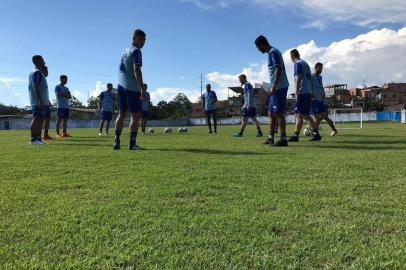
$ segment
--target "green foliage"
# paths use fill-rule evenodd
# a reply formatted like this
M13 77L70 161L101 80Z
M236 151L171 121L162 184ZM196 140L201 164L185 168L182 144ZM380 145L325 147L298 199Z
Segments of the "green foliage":
M99 96L95 97L91 96L93 97L90 97L87 101L87 108L89 109L93 109L97 110L98 108L100 99Z
M70 108L85 108L85 107L81 101L74 96L72 95L71 99L69 100L69 104Z
M52 141L48 145L37 147L28 145L29 131L0 131L0 269L245 269L403 269L406 264L406 190L404 158L406 154L406 128L400 124L366 124L363 130L342 130L337 137L328 137L329 127L322 125L323 142L311 143L307 138L282 150L262 145L262 139L255 138L255 126L248 126L243 138L233 138L230 134L240 128L236 126L219 126L219 134L208 136L206 127L191 127L186 134L163 134L163 128L155 128L154 135L138 135L138 143L148 151L129 151L125 149L129 135L126 129L122 136L123 150L112 151L112 137L97 137L97 129L71 129L72 138ZM292 134L294 126L288 125L288 133Z
M164 101L160 101L157 105L152 107L151 112L151 119L179 119L186 118L191 114L192 104L185 94L179 93L172 101L168 102Z

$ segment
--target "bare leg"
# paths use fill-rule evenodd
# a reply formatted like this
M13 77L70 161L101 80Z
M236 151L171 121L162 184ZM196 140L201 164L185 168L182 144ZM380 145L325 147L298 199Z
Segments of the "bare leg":
M67 121L68 119L67 118L63 118L63 133L67 133Z
M50 120L50 118L46 118L44 121L44 136L47 136L49 132Z
M101 119L100 122L99 129L99 133L103 133L102 132L105 120L103 119Z
M56 123L56 131L57 135L61 134L59 132L61 121L62 120L58 115Z
M212 114L214 125L214 132L217 133L217 117L216 112L213 112Z

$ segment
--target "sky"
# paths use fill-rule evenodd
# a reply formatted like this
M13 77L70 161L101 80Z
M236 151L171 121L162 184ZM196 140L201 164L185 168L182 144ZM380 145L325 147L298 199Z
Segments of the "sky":
M193 102L200 96L200 76L203 75L203 83L211 83L220 99L227 99L227 86L238 86L238 75L244 72L252 83L270 82L266 64L266 56L257 51L253 42L260 33L267 36L272 45L283 53L291 86L289 91L293 92L293 66L288 54L290 49L297 47L303 58L312 66L319 61L325 64L324 84L345 83L350 87L365 85L378 85L388 82L406 82L406 1L392 0L342 0L338 1L294 0L124 0L111 1L103 0L38 0L34 1L12 0L1 0L0 5L0 104L24 106L29 104L27 85L28 77L33 68L31 57L36 54L42 54L49 68L48 82L51 100L55 98L53 89L59 82L59 75L66 74L69 78L68 86L73 94L83 102L104 90L107 83L117 84L118 65L122 51L131 45L132 32L139 27L147 33L147 40L143 52L143 74L154 104L162 100L170 100L179 92L185 93Z

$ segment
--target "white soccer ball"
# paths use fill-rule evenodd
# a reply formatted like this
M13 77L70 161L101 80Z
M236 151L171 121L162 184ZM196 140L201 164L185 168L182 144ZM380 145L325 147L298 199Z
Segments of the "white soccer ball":
M167 133L171 133L172 131L173 130L169 127L168 127L164 129L164 132Z
M183 132L188 132L188 128L184 127L182 128L183 130Z
M310 136L311 134L311 130L309 128L305 128L303 131L303 135L306 136Z
M180 133L184 132L183 128L178 128L178 132Z
M153 128L149 128L148 131L148 133L153 134L154 133L154 129Z

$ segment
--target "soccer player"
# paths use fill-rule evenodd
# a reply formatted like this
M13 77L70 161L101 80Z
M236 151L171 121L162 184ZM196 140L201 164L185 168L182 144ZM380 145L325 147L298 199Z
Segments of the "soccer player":
M57 103L57 110L56 133L56 137L59 139L65 137L71 137L67 132L67 124L69 117L70 112L69 111L69 101L72 97L68 87L66 87L66 85L68 81L68 77L65 75L61 75L60 78L60 84L55 87L55 92ZM60 129L61 123L62 121L63 131L63 135L60 134Z
M50 117L49 96L48 87L46 78L44 74L46 67L45 62L42 56L38 55L35 55L31 58L35 68L30 74L29 77L29 86L28 86L30 102L32 108L33 118L31 125L31 138L30 145L43 145L44 143L41 139L41 134L44 121L45 118Z
M110 82L107 85L107 90L102 92L99 96L99 102L98 106L100 118L101 118L99 132L99 136L102 136L102 132L105 121L106 123L106 136L110 135L109 134L110 121L111 121L113 116L114 110L114 106L115 96L112 92L113 86Z
M144 46L146 38L145 32L139 29L134 31L133 37L132 46L124 50L122 54L119 70L118 87L118 101L119 113L115 127L115 132L114 149L119 150L121 145L120 138L127 112L131 114L130 129L130 139L128 147L129 150L143 150L136 143L137 134L139 126L139 122L142 100L144 99L146 90L144 86L142 71L142 55L141 50Z
M43 139L46 140L50 140L54 139L50 136L49 136L50 118L50 114L45 116L43 127L44 125L44 134ZM45 77L48 77L48 69L45 65L43 73ZM51 103L49 100L48 102L51 113L52 107Z
M310 111L312 100L312 91L313 85L310 67L305 61L301 59L298 50L294 49L289 53L294 64L295 88L295 114L296 122L295 131L294 135L289 138L289 142L298 142L301 129L303 125L303 119L309 122L310 126L312 129L312 137L311 141L320 141L321 137L319 134L318 128L315 123L313 119L310 115Z
M206 113L207 119L207 123L209 128L209 132L211 135L212 131L211 118L213 119L214 129L214 133L217 133L217 126L216 107L217 97L215 91L212 90L210 84L206 84L206 89L207 91L203 94L202 99L202 107L203 111Z
M316 63L315 68L315 72L312 76L313 82L313 99L311 109L311 111L315 118L316 123L316 127L319 127L320 123L323 119L328 123L332 130L331 136L335 136L337 133L336 127L334 125L333 121L329 118L328 113L328 103L326 99L321 74L323 70L323 63Z
M270 99L268 111L270 122L270 130L268 138L264 143L277 147L284 147L288 146L288 143L286 135L286 123L285 114L287 94L289 85L284 62L281 52L277 49L271 46L268 41L267 38L261 35L255 41L256 47L263 54L268 53L268 66L270 78L271 88L269 92ZM280 137L280 141L275 142L275 134L277 130L278 126L281 132Z
M147 88L148 88L147 84L144 84L145 92L146 90L144 98L142 102L141 113L141 128L143 133L145 134L146 130L147 123L147 119L149 114L150 98L150 95Z
M264 136L261 130L259 122L256 117L256 103L254 89L252 85L248 82L245 74L241 74L239 77L239 80L243 88L244 103L242 107L241 116L242 114L242 119L241 130L238 132L233 134L234 137L242 137L249 118L255 123L257 130L257 131L256 137L260 137Z

